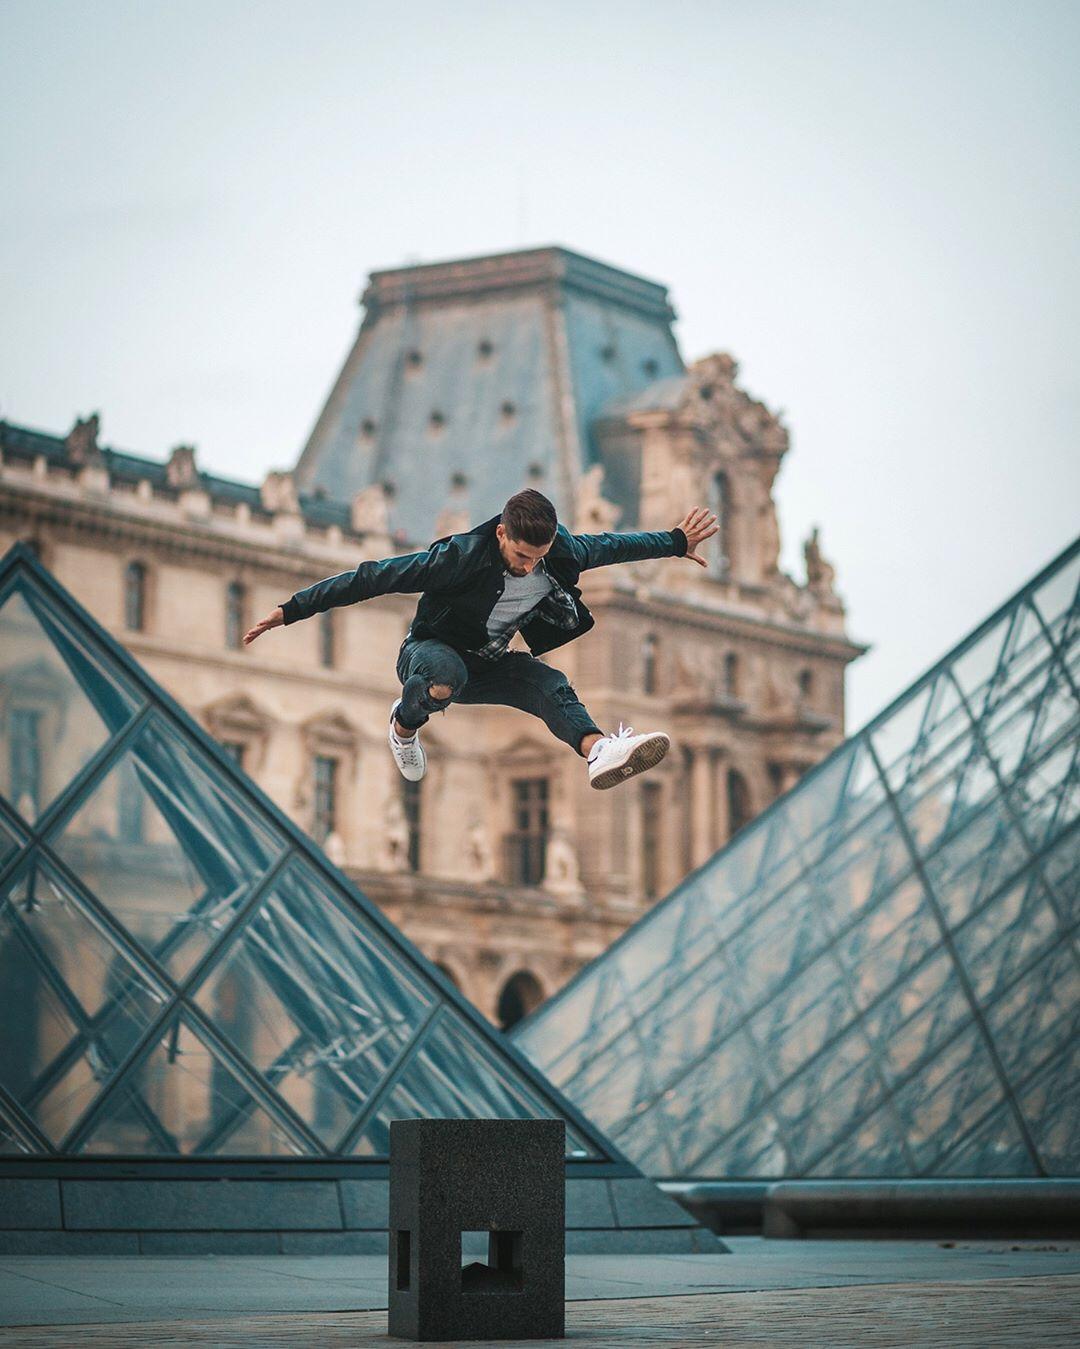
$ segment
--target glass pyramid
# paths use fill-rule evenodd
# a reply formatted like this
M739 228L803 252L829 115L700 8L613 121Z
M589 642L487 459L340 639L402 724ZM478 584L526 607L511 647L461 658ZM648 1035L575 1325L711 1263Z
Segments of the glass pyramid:
M387 1158L389 1120L414 1116L565 1118L568 1158L627 1170L626 1160L501 1037L52 578L23 546L15 546L0 563L0 1153L208 1158L281 1155Z
M514 1032L517 1045L648 1174L682 1178L1063 1176L1080 1174L1080 597L1079 540L861 732L848 740Z

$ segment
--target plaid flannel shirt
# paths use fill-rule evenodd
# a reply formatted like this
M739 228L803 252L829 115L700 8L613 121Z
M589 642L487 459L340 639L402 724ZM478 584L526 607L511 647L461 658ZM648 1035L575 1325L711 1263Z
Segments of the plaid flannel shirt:
M548 595L530 610L520 616L517 622L504 632L492 638L473 653L483 659L493 661L500 659L505 653L514 635L528 618L539 611L547 621L565 630L572 630L578 622L577 610L574 599L555 579L541 558L537 565L549 578L552 588Z

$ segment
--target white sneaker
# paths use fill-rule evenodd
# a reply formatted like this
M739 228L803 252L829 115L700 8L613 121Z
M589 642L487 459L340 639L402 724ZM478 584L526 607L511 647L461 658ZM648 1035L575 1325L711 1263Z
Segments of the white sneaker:
M388 740L395 761L403 777L410 781L418 781L423 778L426 772L426 758L417 730L409 740L402 740L395 731L395 719L402 700L398 699L392 706L389 725Z
M631 727L624 728L621 723L615 735L602 737L593 747L589 755L589 777L591 786L600 790L612 787L628 778L652 768L664 757L670 746L669 736L662 732L635 734Z

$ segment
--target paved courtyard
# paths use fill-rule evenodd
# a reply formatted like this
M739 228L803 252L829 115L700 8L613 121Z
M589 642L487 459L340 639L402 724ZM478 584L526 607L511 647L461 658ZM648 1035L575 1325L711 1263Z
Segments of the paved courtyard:
M1080 1340L1080 1242L787 1241L727 1237L732 1255L570 1256L567 1261L567 1340L586 1347L658 1344L952 1345L1077 1344ZM386 1337L384 1257L106 1257L0 1256L0 1346L141 1345L288 1345L296 1349L401 1343Z

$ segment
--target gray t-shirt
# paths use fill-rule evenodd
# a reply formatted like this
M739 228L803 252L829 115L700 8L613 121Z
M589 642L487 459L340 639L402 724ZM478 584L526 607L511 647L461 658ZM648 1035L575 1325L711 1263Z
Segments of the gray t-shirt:
M528 575L518 577L506 573L503 594L496 602L487 620L487 631L489 638L497 638L516 631L527 614L553 590L553 583L546 570L536 566Z

